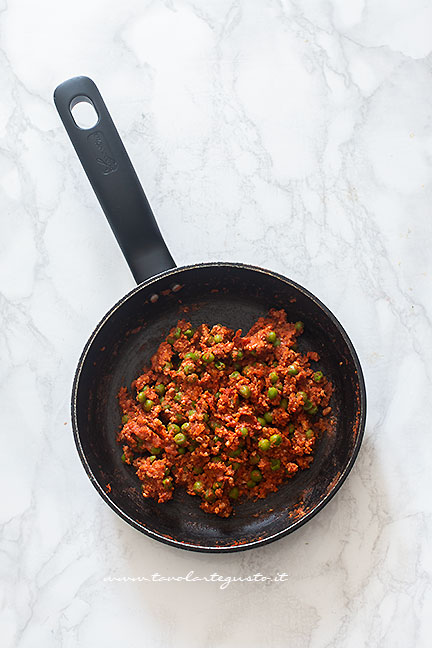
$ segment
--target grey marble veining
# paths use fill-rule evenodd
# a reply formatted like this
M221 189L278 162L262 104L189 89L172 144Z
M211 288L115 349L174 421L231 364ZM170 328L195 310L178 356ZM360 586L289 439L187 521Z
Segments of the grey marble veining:
M74 2L8 0L0 7L0 312L0 358L3 451L1 455L1 633L3 646L130 646L222 648L250 645L298 648L378 646L384 648L429 646L431 629L431 524L432 256L432 91L431 54L432 4L419 0L340 0L296 2L255 0ZM210 260L237 260L271 268L308 287L332 309L349 333L361 358L368 388L368 421L363 447L349 479L331 503L305 527L275 544L239 555L211 556L181 552L151 541L118 519L96 494L82 468L73 444L69 415L70 388L76 361L94 324L116 300L133 287L133 280L53 108L52 91L59 82L82 73L97 81L137 170L177 264ZM192 570L196 576L236 576L289 574L286 582L232 583L224 589L210 582L108 582L106 577L183 576Z

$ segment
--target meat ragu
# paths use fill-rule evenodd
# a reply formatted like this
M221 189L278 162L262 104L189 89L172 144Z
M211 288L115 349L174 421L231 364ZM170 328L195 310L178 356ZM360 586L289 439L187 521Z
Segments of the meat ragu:
M175 488L185 488L190 495L199 497L204 511L227 518L233 511L233 503L244 498L263 498L297 473L310 466L317 441L330 426L332 385L321 372L310 364L320 361L316 352L301 354L297 348L297 338L303 333L303 322L290 323L284 310L270 310L268 316L259 319L246 335L218 324L211 327L204 323L194 329L187 320L179 320L152 358L150 366L132 384L131 393L123 386L118 395L122 416L122 427L116 440L123 446L122 460L134 468L140 481L143 496L155 498L161 503L171 499Z

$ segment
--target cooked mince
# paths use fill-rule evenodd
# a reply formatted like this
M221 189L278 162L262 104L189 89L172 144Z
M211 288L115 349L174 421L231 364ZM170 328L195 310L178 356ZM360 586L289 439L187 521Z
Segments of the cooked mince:
M333 386L315 364L320 359L316 352L299 353L296 340L303 332L303 322L290 323L284 310L270 310L268 316L258 319L246 335L219 324L212 326L202 324L194 329L189 321L179 320L152 358L150 367L132 383L131 393L123 386L118 395L122 416L122 426L117 439L123 447L122 460L134 468L140 481L143 496L155 498L161 503L171 499L176 488L184 488L192 496L199 497L203 511L225 517L231 514L235 500L264 498L301 470L310 467L317 439L329 428L330 401Z

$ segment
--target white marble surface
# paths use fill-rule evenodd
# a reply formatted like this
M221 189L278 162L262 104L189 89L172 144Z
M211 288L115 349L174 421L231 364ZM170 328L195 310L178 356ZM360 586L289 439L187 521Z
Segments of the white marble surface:
M65 646L226 648L247 646L416 648L431 645L431 549L432 237L432 3L420 0L278 0L224 0L151 2L144 0L7 1L0 10L0 185L1 431L1 645L24 648ZM314 520L293 535L262 549L234 555L210 556L178 551L147 539L114 515L98 496L83 471L73 444L69 414L70 387L76 362L90 330L108 308L134 283L52 105L52 91L59 82L78 74L88 74L98 83L139 173L177 264L219 259L251 262L286 274L322 298L346 327L359 353L367 381L369 411L364 443L354 470L338 495ZM186 575L192 569L197 576L288 573L285 583L233 583L223 590L214 583L106 582L108 576Z

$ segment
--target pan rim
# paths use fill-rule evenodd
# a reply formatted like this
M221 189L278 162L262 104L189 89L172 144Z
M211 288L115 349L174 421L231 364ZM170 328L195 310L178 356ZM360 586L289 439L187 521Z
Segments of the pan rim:
M347 333L337 318L316 296L299 284L276 272L254 265L237 262L220 262L216 261L185 265L166 270L147 279L136 286L114 304L100 320L89 337L80 356L74 376L71 398L71 413L74 441L82 464L88 477L98 493L114 512L134 528L153 539L178 548L206 553L230 553L258 547L275 541L293 532L305 524L323 509L336 494L348 476L357 458L363 440L366 420L366 387L363 373L357 353ZM95 339L103 327L117 310L134 295L164 278L177 275L189 270L213 268L218 267L252 271L270 276L296 289L317 305L337 328L352 357L358 384L359 400L358 430L353 450L349 460L332 487L319 503L303 516L288 527L264 538L255 539L247 542L223 546L201 545L174 539L149 529L145 525L131 517L111 499L92 471L81 442L78 422L77 407L79 384L85 361Z

